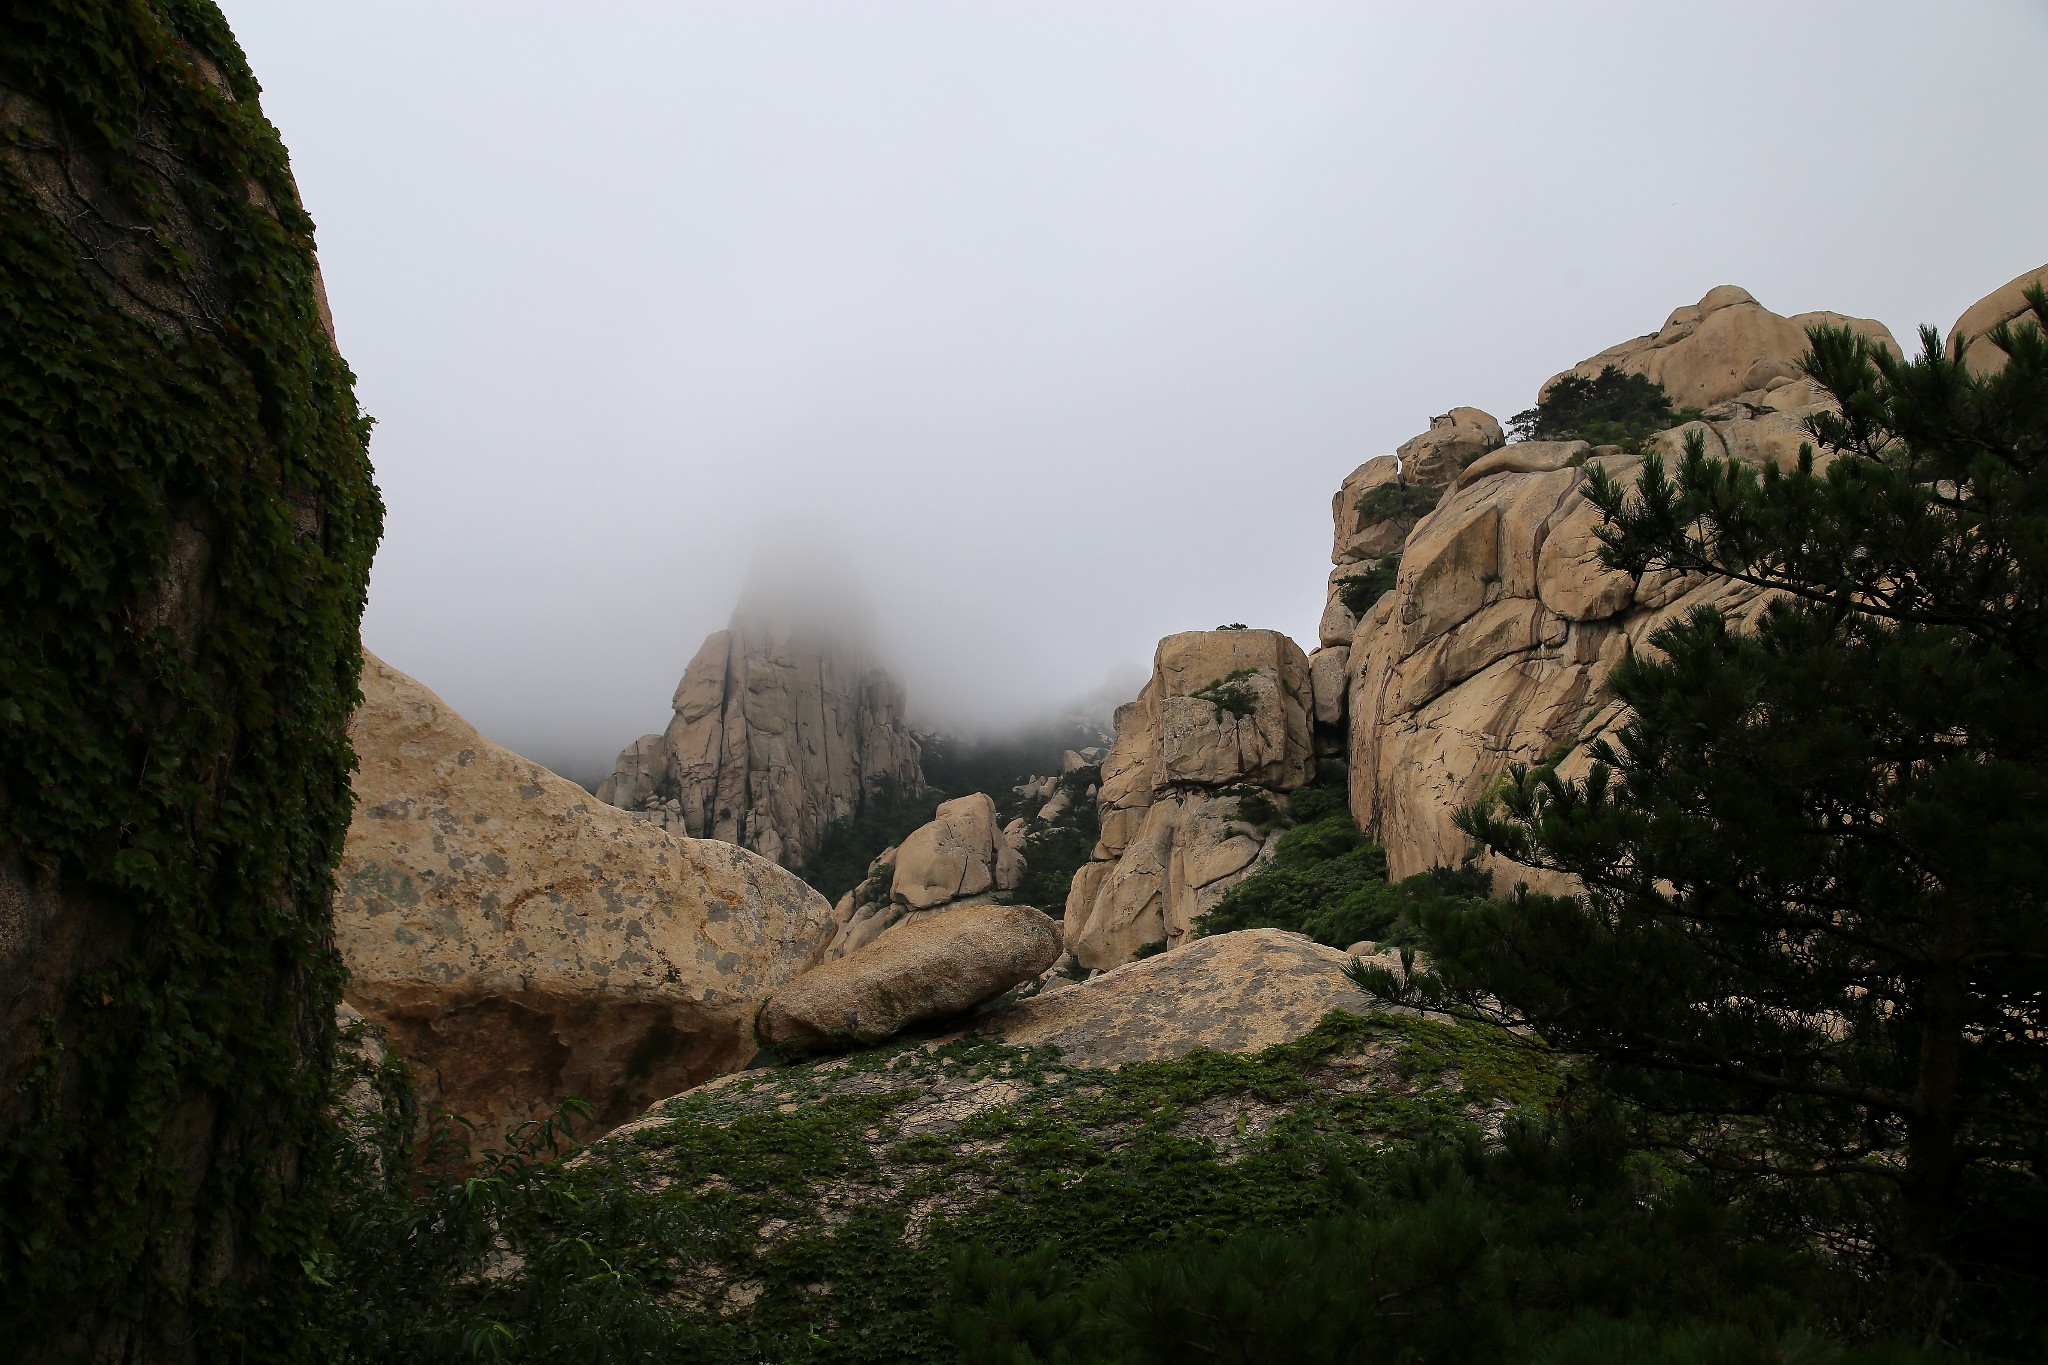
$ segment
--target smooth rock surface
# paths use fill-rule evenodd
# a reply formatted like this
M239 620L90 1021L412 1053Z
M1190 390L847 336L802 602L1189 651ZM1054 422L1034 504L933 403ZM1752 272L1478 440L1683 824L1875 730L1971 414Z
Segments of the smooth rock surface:
M1957 355L1959 343L1966 343L1965 362L1971 373L1979 375L1995 372L2005 365L2006 355L1989 340L1988 334L1999 325L2032 314L2024 298L2024 290L2033 285L2048 287L2048 265L2024 273L1971 306L1950 330L1946 345L1950 357Z
M975 793L940 804L933 820L906 837L896 853L891 889L892 898L916 911L1013 889L1022 878L1024 862L997 824L995 803L987 794Z
M1059 925L1034 908L1014 905L976 904L957 906L897 924L855 952L809 971L773 992L758 1015L757 1036L764 1045L809 1048L879 1042L915 1024L956 1015L1046 971L1061 954Z
M595 1105L600 1128L622 1122L662 1096L745 1064L755 1052L749 1026L757 999L818 960L835 929L830 905L794 875L734 845L685 838L596 800L581 788L485 738L420 683L366 653L361 685L365 697L349 728L361 764L353 782L358 801L337 873L334 934L351 976L344 995L412 1065L424 1102L469 1118L492 1140L510 1123L545 1114L559 1098L578 1095Z
M1001 1007L976 1022L973 1032L1019 1048L1055 1044L1067 1063L1086 1066L1113 1066L1178 1057L1199 1048L1245 1054L1302 1036L1332 1009L1364 1013L1380 1008L1344 976L1350 957L1300 935L1276 929L1255 929L1197 939L1172 952L1132 962L1066 988Z

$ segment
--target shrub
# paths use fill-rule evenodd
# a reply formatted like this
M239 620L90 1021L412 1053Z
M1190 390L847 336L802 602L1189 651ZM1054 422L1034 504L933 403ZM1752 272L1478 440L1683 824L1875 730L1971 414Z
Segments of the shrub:
M1355 499L1354 506L1362 521L1418 520L1434 508L1441 497L1442 489L1422 484L1397 483L1379 486Z
M1561 377L1534 407L1514 415L1507 427L1515 440L1585 440L1594 445L1608 444L1632 446L1648 436L1698 416L1697 408L1676 413L1662 385L1643 376L1626 373L1608 364L1594 380L1571 374Z
M1257 674L1253 667L1236 670L1192 693L1194 698L1210 702L1214 706L1216 721L1221 724L1226 713L1239 718L1253 715L1257 705L1257 693L1246 681Z
M1382 556L1363 572L1342 577L1337 580L1338 596L1348 611L1354 616L1363 617L1382 596L1393 588L1397 579L1401 555L1396 553Z

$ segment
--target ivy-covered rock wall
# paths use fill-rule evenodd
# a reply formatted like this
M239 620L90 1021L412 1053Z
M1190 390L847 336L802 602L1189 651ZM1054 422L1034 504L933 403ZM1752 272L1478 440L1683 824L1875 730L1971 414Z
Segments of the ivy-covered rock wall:
M0 1315L20 1359L295 1359L312 1292L301 1265L318 1238L332 1144L327 1081L340 972L330 933L331 874L349 816L347 719L357 695L359 617L382 515L350 373L333 346L306 216L250 71L218 11L204 0L44 0L0 8L0 617Z

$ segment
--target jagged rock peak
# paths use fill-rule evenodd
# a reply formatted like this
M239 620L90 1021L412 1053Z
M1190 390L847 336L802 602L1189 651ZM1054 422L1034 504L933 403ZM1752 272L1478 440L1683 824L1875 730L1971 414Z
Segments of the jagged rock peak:
M922 789L919 745L906 722L904 688L872 658L856 609L790 606L793 597L749 587L727 628L708 636L675 690L668 728L627 746L597 794L605 802L639 812L690 835L740 844L786 866L799 865L814 851L831 821L852 816L884 792L914 793Z

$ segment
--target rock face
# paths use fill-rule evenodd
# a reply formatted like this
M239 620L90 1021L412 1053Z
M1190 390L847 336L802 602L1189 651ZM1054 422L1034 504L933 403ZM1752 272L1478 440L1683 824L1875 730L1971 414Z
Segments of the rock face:
M573 1094L592 1102L604 1128L625 1121L662 1096L745 1064L755 1051L749 1028L757 1000L819 959L835 928L825 899L782 868L731 844L688 839L595 800L580 788L484 738L420 683L365 654L362 702L349 728L359 759L356 808L337 875L335 938L351 973L346 997L413 1066L423 1102L470 1118L487 1138Z
M1504 443L1503 429L1493 417L1477 408L1461 407L1433 419L1429 430L1400 445L1394 455L1377 457L1362 464L1347 477L1331 501L1334 527L1332 564L1318 641L1324 647L1348 645L1358 619L1343 600L1344 581L1365 571L1382 557L1399 552L1409 532L1441 491L1470 463Z
M1176 951L1125 964L1078 984L1001 1007L976 1022L973 1032L1018 1048L1056 1044L1066 1064L1093 1067L1172 1059L1200 1048L1244 1054L1302 1036L1332 1009L1363 1014L1382 1007L1367 999L1343 973L1351 957L1299 935L1276 929L1257 929L1197 939Z
M1604 686L1611 670L1665 623L1709 602L1738 620L1761 605L1752 589L1658 574L1637 578L1599 564L1598 513L1581 495L1592 466L1630 481L1640 457L1579 442L1523 442L1485 453L1457 475L1442 500L1407 536L1394 589L1376 602L1347 645L1349 743L1352 814L1384 845L1394 878L1463 861L1473 850L1451 821L1455 810L1480 798L1512 761L1531 762L1620 725L1624 714ZM1676 314L1657 336L1610 349L1574 370L1584 374L1612 362L1665 383L1677 403L1705 403L1704 419L1656 436L1647 445L1675 457L1689 433L1699 433L1711 454L1789 467L1807 437L1801 424L1830 401L1813 384L1790 373L1808 322L1847 322L1889 346L1882 327L1822 313L1779 319L1739 290L1724 288ZM1526 869L1501 867L1502 882L1534 879ZM1587 763L1581 749L1565 765L1570 773Z
M997 826L995 804L988 795L975 793L940 804L933 820L906 837L897 852L891 884L891 898L913 910L929 910L951 902L968 900L1014 889L1023 875L1024 862Z
M757 1034L763 1044L803 1047L875 1043L918 1023L954 1016L1046 971L1061 954L1060 927L1036 909L1015 905L975 904L954 907L899 924L856 951L807 972L772 994L758 1015Z
M1068 948L1083 966L1102 969L1128 961L1146 946L1172 945L1270 850L1256 828L1240 819L1239 799L1255 789L1284 794L1313 778L1312 690L1307 659L1286 635L1261 629L1174 634L1158 644L1151 678L1136 701L1118 709L1116 740L1105 760L1098 800L1102 833L1089 861L1074 876L1066 906L1065 935Z
M1952 358L1957 352L1959 343L1968 342L1964 355L1969 371L1978 375L1994 372L2004 366L2006 354L1989 340L1988 334L1999 325L2030 314L2024 295L2025 289L2037 285L2048 288L2048 265L2023 274L1979 301L1964 313L1948 334L1947 352Z
M639 812L681 833L740 844L786 866L798 865L815 850L827 824L854 815L884 791L914 793L922 788L919 747L905 722L903 688L856 643L827 624L744 601L727 629L707 637L674 693L670 726L627 747L597 793L604 802Z
M1675 408L1708 407L1771 385L1775 379L1798 380L1798 361L1808 348L1806 329L1814 325L1845 326L1897 350L1895 341L1882 323L1823 311L1783 318L1760 305L1745 289L1726 284L1710 290L1697 304L1675 310L1657 333L1613 346L1545 382L1543 393L1568 373L1592 380L1609 364L1662 384Z

